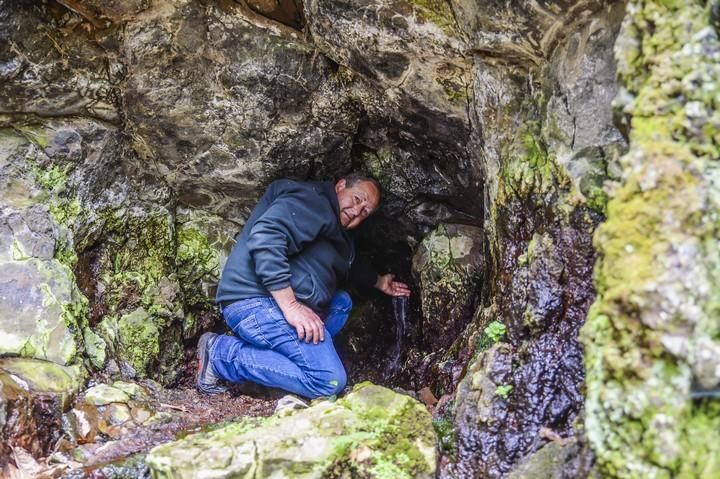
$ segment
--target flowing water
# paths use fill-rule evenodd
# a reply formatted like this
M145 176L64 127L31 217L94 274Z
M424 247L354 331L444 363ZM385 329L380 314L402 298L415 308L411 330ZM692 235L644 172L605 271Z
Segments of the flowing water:
M394 375L398 371L400 364L400 359L402 347L402 341L406 330L409 301L408 297L399 296L392 298L393 310L393 317L395 325L395 339L388 366L385 373L387 377Z

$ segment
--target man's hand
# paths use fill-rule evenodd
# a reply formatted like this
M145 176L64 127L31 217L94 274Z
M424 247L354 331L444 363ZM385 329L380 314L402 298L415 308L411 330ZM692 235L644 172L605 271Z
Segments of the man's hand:
M384 293L390 296L410 296L410 290L407 284L400 282L394 280L394 274L386 274L378 276L375 287Z
M270 292L278 304L287 322L296 329L299 339L316 344L320 341L324 341L324 323L316 313L309 307L297 301L292 288L288 287L280 290Z
M283 314L288 323L296 329L299 339L316 344L320 341L324 341L324 324L318 315L311 309L307 306L297 301L284 310L283 308Z

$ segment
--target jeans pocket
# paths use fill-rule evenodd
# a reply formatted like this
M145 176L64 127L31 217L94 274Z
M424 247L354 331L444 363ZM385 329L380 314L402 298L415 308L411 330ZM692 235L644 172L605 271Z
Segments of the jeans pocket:
M236 317L236 321L228 321L228 324L236 335L245 341L258 347L269 348L270 344L263 333L257 319L257 311L253 311L253 312Z

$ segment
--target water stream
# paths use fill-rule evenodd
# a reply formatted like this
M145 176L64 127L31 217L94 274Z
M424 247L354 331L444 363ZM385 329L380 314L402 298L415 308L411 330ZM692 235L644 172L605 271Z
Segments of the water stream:
M397 373L400 365L400 359L402 347L402 341L406 330L408 310L409 301L408 297L392 297L393 311L393 317L395 325L395 339L392 351L390 357L390 361L385 372L387 378Z

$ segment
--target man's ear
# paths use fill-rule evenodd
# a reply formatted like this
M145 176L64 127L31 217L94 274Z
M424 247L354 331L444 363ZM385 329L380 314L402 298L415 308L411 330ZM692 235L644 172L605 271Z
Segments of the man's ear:
M336 182L335 188L336 192L338 192L344 190L346 187L346 180L343 178Z

